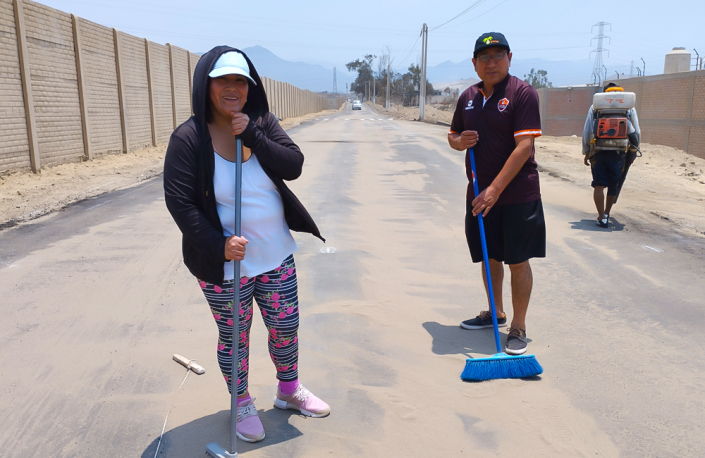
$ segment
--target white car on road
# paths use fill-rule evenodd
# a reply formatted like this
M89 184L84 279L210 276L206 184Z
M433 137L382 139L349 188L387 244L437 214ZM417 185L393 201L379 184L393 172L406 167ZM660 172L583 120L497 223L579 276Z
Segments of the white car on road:
M354 100L352 104L352 110L360 110L362 109L362 105L360 101L361 100Z

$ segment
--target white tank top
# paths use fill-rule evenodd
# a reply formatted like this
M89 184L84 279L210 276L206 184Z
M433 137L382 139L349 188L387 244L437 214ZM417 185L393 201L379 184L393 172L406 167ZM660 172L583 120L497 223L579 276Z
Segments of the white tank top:
M271 271L280 265L284 259L295 252L298 247L285 221L283 203L278 190L272 181L266 174L253 153L248 160L242 164L242 234L249 242L246 246L246 253L241 265L241 276L250 278ZM235 172L236 164L223 158L215 152L214 189L218 214L226 237L234 234L235 194ZM234 262L224 263L224 280L234 279Z

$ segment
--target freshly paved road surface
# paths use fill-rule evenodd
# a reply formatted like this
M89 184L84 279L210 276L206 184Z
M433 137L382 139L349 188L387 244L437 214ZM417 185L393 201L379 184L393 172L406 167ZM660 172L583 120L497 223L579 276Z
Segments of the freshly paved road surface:
M534 379L463 383L459 378L467 357L494 354L492 331L462 331L457 325L486 306L478 265L471 265L463 234L465 180L463 155L447 147L445 127L389 119L368 110L345 111L291 129L290 133L307 156L303 177L290 185L318 222L327 244L305 234L296 234L302 317L300 371L303 383L333 407L330 418L310 419L272 408L276 374L266 352L266 334L258 314L253 326L250 388L268 435L262 443L239 445L242 456L429 457L484 456L568 457L579 456L670 457L703 456L705 345L705 245L703 239L679 235L658 221L649 227L619 218L608 232L594 226L590 190L542 174L541 182L548 227L548 258L532 262L535 282L528 323L531 350L546 371ZM215 360L216 329L198 286L181 262L180 234L165 209L160 179L86 201L24 226L0 232L0 455L4 457L153 457L166 414L171 411L159 456L202 457L207 441L229 444L229 398ZM189 375L180 390L186 371L170 359L175 352L196 360L208 370L204 376Z

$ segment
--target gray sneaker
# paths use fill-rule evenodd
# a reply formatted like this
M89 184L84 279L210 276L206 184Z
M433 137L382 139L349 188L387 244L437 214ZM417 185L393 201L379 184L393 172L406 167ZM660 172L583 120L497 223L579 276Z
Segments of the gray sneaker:
M510 355L520 355L524 354L527 350L528 343L526 337L526 331L518 328L509 328L509 331L505 349L505 352Z
M465 329L472 330L488 328L493 328L492 313L484 309L476 318L466 320L461 322L460 326ZM497 319L498 327L506 327L506 316Z

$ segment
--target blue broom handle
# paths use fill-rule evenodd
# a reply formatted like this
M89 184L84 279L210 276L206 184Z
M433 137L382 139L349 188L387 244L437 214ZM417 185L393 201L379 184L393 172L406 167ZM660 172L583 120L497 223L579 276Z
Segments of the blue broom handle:
M231 373L231 453L237 456L237 438L236 434L237 418L237 396L238 386L237 382L239 358L239 341L238 337L239 325L240 280L240 261L234 260L233 303L232 351L233 350ZM240 237L241 235L241 208L242 200L241 196L242 186L242 142L238 135L236 139L235 208L235 220L234 235Z
M490 301L497 353L501 353L501 346L498 327L497 317L490 271L489 260L487 249L483 218L482 213L478 213L478 218L480 233L483 256L484 263L487 281L489 300ZM474 191L476 198L479 194L479 190L474 155L474 148L470 148L469 152L473 177L473 185Z

